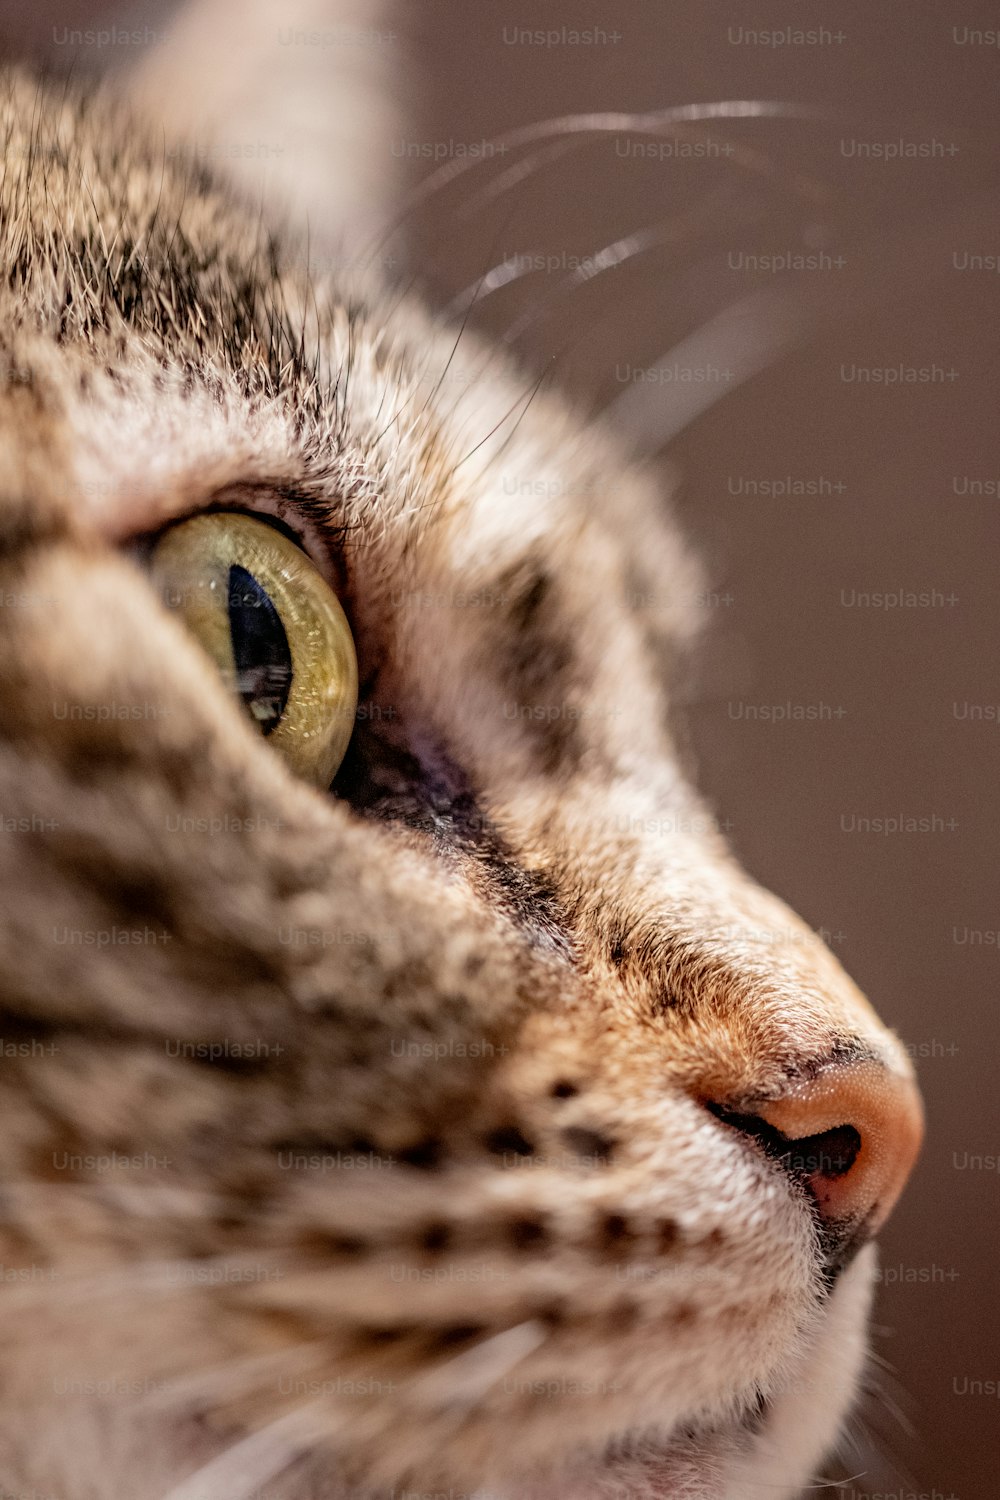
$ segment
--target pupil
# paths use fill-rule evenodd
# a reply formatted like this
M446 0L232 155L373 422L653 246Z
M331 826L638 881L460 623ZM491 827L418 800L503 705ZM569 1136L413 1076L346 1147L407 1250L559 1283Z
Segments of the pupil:
M285 630L272 600L253 575L239 565L231 565L228 578L230 632L236 671L236 688L246 707L263 734L268 736L277 726L285 710L292 683L292 661Z

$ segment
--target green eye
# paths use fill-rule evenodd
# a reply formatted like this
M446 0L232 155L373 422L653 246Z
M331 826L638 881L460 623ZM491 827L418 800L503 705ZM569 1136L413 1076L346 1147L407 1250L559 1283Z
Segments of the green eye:
M343 758L354 727L358 687L356 653L350 628L340 603L305 553L275 528L240 513L208 513L176 525L157 541L151 559L151 571L165 598L215 662L220 673L269 742L304 780L327 788Z

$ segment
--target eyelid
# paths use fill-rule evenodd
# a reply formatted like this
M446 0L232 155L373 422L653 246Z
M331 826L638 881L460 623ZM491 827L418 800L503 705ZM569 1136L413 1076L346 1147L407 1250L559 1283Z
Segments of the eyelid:
M121 548L141 564L145 564L158 538L168 529L201 514L236 512L272 525L296 544L310 560L339 598L347 592L347 577L341 556L324 533L322 526L310 517L292 492L269 486L247 484L228 486L166 518L156 529L140 533L124 540Z
M206 512L235 511L249 515L266 523L279 523L275 528L289 536L311 560L330 585L335 587L339 580L330 576L330 554L320 527L308 517L292 495L270 487L240 487L229 489L213 496L209 504L202 508Z

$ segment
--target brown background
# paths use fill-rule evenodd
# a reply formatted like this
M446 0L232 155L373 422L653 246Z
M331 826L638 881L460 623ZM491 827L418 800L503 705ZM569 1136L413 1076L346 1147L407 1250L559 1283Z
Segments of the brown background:
M1000 722L956 717L966 705L1000 705L997 592L1000 495L956 495L954 480L1000 480L997 323L1000 275L954 269L951 252L1000 255L999 221L988 201L997 177L1000 49L955 43L952 27L1000 28L1000 9L973 1L872 5L863 0L741 7L702 0L551 1L421 0L397 15L395 43L410 52L413 143L476 142L514 126L575 111L646 110L699 101L756 98L825 106L828 120L714 127L754 157L641 162L616 154L613 137L559 159L464 219L457 211L515 159L510 153L467 175L410 219L410 259L433 296L445 301L515 252L582 258L621 235L680 215L686 227L675 244L567 292L560 273L539 271L480 303L473 320L498 333L527 318L513 346L533 372L548 363L595 408L622 394L629 368L647 366L722 307L775 278L731 269L729 255L825 249L845 267L804 273L796 284L834 297L827 323L806 347L722 398L669 448L682 477L678 507L709 564L708 635L682 717L707 789L748 867L830 935L837 954L915 1053L929 1109L929 1139L915 1181L883 1237L883 1263L898 1279L881 1291L875 1348L890 1370L860 1413L858 1463L869 1476L830 1494L980 1500L996 1495L997 1398L968 1393L967 1382L1000 1380L996 1284L1000 1173L964 1166L967 1154L1000 1154L996 1096L1000 907L995 880ZM109 60L53 45L55 25L89 24L102 12L86 0L0 9L0 38L9 53L46 52L61 67ZM843 366L933 366L958 372L953 380L885 389L843 380ZM903 140L958 145L941 159L887 162L845 156L842 140ZM512 27L596 26L618 37L590 46L509 44ZM734 42L741 28L826 27L833 41L778 48ZM746 479L826 479L835 491L774 499L731 493ZM888 610L846 606L854 591L934 590L944 603ZM827 705L832 717L771 723L734 717L743 705ZM933 831L884 835L852 831L853 817L939 818ZM125 24L162 24L168 10L133 6ZM995 941L957 941L971 929Z

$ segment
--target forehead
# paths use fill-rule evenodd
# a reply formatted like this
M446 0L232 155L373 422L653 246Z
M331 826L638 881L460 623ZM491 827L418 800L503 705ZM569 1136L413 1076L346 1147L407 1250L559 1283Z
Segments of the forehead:
M427 637L467 636L482 653L490 631L522 634L539 675L561 655L578 663L609 649L637 664L645 631L657 649L688 630L694 576L662 518L656 484L633 471L604 435L581 423L531 375L513 370L469 333L442 326L416 304L355 273L315 272L202 168L143 138L117 107L102 95L47 100L15 80L1 104L12 165L0 189L0 247L10 278L0 304L0 357L7 367L0 408L8 465L31 446L44 446L51 504L69 509L73 525L116 542L238 492L248 509L292 505L320 556L346 555L369 617L417 650Z

